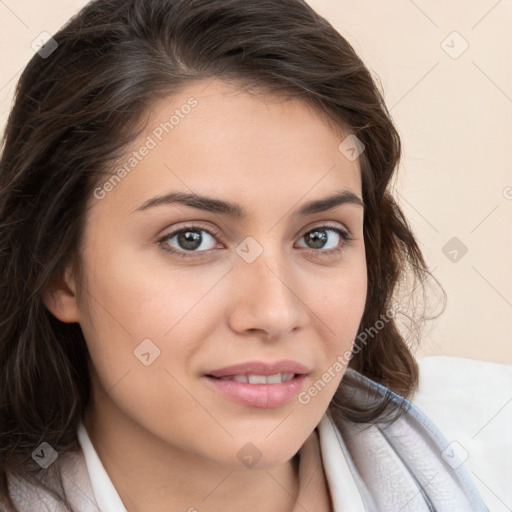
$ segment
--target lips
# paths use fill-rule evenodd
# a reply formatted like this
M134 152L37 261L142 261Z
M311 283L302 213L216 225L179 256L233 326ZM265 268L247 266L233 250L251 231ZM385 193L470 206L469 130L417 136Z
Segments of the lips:
M264 408L273 408L283 406L299 393L309 372L306 366L292 360L284 360L273 363L255 362L248 362L206 372L203 377L205 384L217 393L224 397L249 407Z

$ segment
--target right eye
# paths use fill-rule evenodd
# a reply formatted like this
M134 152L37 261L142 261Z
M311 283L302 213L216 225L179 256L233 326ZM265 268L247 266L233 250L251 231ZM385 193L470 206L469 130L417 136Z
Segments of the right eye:
M206 252L215 248L215 238L218 234L198 225L189 225L173 231L165 235L157 241L164 246L163 249L169 252L174 253L182 257L195 257L194 253L201 253Z

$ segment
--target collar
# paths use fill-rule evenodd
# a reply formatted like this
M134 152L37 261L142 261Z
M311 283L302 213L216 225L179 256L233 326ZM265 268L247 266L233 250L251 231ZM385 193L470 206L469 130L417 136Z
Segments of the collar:
M84 423L81 420L78 430L78 439L82 449L94 496L97 505L101 512L127 512L127 511L119 496L94 447L89 437Z

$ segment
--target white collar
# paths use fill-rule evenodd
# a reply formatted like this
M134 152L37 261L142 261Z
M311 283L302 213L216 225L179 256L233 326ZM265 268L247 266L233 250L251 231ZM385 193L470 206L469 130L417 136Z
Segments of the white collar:
M329 414L325 413L318 426L318 433L324 469L335 512L347 510L354 512L366 512L367 509L364 504L355 479L353 463L339 432ZM81 421L78 430L78 437L83 453L92 488L97 505L101 512L127 512L112 482L92 444L84 424Z
M93 445L86 430L84 423L81 421L77 432L79 441L84 455L85 461L96 503L101 512L127 512L127 511L120 498Z
M318 434L324 469L330 493L334 508L334 512L342 511L361 512L367 512L368 510L363 501L358 484L362 483L353 461L339 431L331 417L329 410L322 418L318 426Z

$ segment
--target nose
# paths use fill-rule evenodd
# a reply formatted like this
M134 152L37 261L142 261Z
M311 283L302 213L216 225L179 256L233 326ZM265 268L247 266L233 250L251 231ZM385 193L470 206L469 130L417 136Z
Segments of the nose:
M248 332L264 334L268 338L277 339L289 337L292 332L304 327L308 321L309 315L305 287L298 276L297 272L283 254L272 256L269 250L265 250L254 262L248 263L241 258L236 261L232 274L235 291L232 295L232 306L229 316L230 327L238 333L243 334Z

